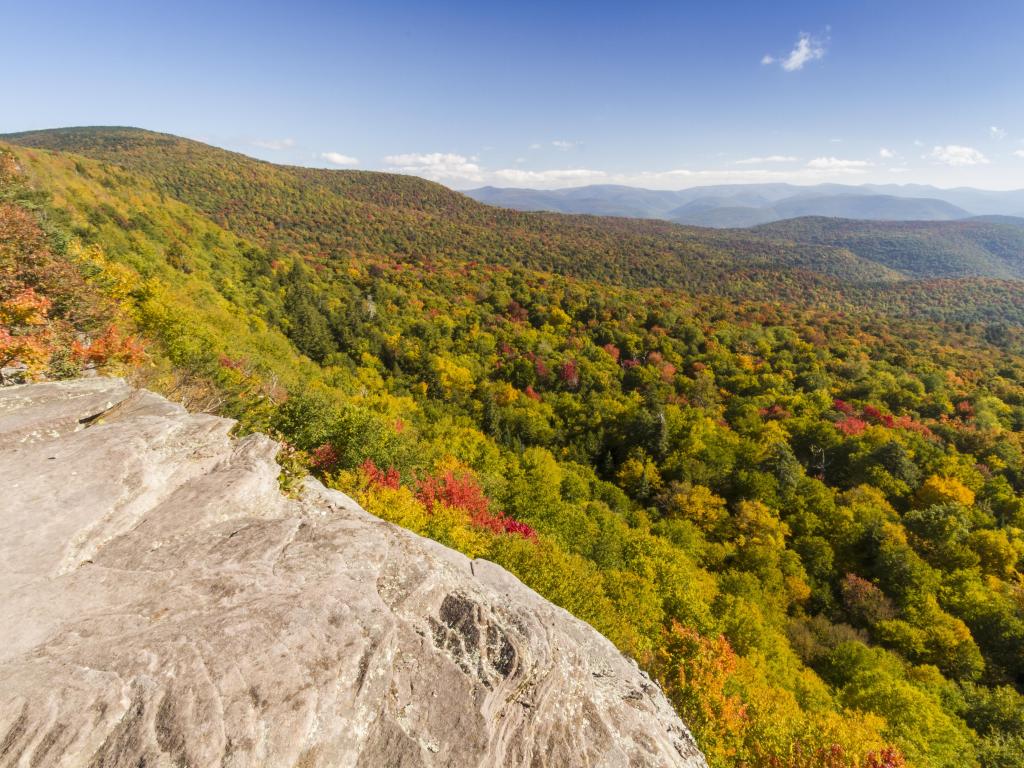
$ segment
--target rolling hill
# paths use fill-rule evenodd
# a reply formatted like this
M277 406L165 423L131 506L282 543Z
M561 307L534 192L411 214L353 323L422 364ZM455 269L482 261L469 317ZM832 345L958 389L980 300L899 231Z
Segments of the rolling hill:
M1008 217L982 217L950 222L876 222L807 217L766 224L752 230L758 233L795 242L814 243L847 249L859 256L914 277L953 277L978 276L1024 279L1024 219Z
M534 267L582 277L598 277L634 285L670 285L698 290L721 289L728 274L732 286L741 287L745 276L756 285L768 279L781 292L787 287L769 276L782 268L793 278L811 281L827 290L822 280L883 281L900 279L900 275L841 249L825 246L777 245L773 240L741 232L725 232L683 227L660 221L518 212L486 206L440 185L411 176L279 166L178 137L130 128L72 128L0 136L2 142L78 154L114 164L152 181L162 192L195 207L219 224L268 246L301 249L313 257L384 250L387 254L410 260L449 259L475 260Z
M833 307L848 306L950 321L1024 321L1013 250L1019 239L1011 217L986 217L919 227L911 223L874 228L872 223L819 218L750 229L707 229L650 219L513 211L480 203L436 183L406 175L280 166L175 136L132 128L83 127L12 134L0 138L17 145L71 153L109 163L124 170L123 187L142 182L188 205L220 225L274 251L299 250L315 263L353 256L421 264L487 263L504 267L542 269L581 279L597 279L628 286L673 288L740 301L765 298ZM643 193L644 204L664 206L683 198L727 214L731 209L720 202L796 204L793 185L763 184L740 193L734 185L671 193ZM923 302L908 280L952 278L958 280L942 284L943 301ZM635 200L637 191L627 187L599 187L601 195ZM821 189L849 203L848 188L830 185ZM580 200L586 189L566 191L566 200ZM981 291L964 278L989 279Z

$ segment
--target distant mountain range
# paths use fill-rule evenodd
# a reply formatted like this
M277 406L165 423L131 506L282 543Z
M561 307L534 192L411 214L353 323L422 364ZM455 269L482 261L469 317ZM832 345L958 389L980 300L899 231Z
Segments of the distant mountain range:
M689 225L723 228L749 227L795 217L820 216L879 221L949 221L981 215L1024 216L1024 189L1004 192L964 188L944 189L921 185L850 185L828 184L805 186L774 184L757 184L705 186L676 191L646 189L615 185L597 185L553 190L483 187L465 192L468 196L487 204L519 210L661 219Z

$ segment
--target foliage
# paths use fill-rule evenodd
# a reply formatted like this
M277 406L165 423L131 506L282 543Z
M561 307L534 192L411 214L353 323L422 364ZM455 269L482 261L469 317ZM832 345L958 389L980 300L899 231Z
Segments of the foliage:
M766 243L753 235L699 232L666 224L493 211L421 180L377 174L284 169L157 134L95 129L31 139L116 163L19 147L0 155L9 174L0 191L0 273L8 337L65 346L29 375L73 375L67 364L133 367L148 385L286 439L283 475L294 493L304 465L378 515L468 554L497 562L545 596L596 627L654 674L695 731L713 766L1004 766L1021 756L1021 687L1024 683L1024 503L1024 367L1011 314L1006 334L993 334L982 317L1021 291L987 293L969 280L930 290L829 248ZM951 317L947 306L981 291Z

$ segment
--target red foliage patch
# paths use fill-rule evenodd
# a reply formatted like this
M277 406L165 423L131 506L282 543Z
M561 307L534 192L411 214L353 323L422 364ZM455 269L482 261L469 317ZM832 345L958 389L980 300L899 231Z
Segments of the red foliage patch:
M73 353L83 362L100 364L112 361L116 361L133 365L140 363L144 355L144 347L141 341L133 336L122 334L116 326L111 325L102 334L87 345L76 342L73 346Z
M473 516L489 514L489 500L475 481L470 477L465 475L457 476L449 471L440 477L428 476L421 481L416 495L418 499L430 512L437 503L468 511Z
M836 423L836 427L843 433L851 436L861 434L869 423L877 424L888 429L904 429L915 432L930 439L935 437L933 433L926 425L916 421L910 416L906 415L898 417L883 412L877 407L869 404L864 406L859 413L854 406L840 399L834 399L833 408L846 416Z
M840 399L836 398L833 402L834 409L846 415L853 415L855 411L854 407L850 404Z
M331 471L336 467L339 460L337 453L333 445L326 443L312 450L310 462L312 468L319 471Z
M536 540L537 535L534 529L526 523L507 517L502 517L505 533L514 533L530 540Z
M430 512L438 502L468 512L473 525L496 533L514 533L531 540L536 539L536 532L529 525L507 517L503 513L490 511L490 501L473 478L468 475L456 475L450 471L441 476L428 476L420 482L416 497Z
M886 414L876 407L869 404L864 406L862 410L862 417L877 424L890 428L894 427L894 418L891 414Z
M835 423L836 428L840 430L843 434L850 436L858 435L864 432L868 425L865 421L853 416L848 416Z
M869 753L865 762L865 768L905 768L906 762L902 753L896 748L888 745L879 752L875 752Z
M568 360L559 367L559 378L568 388L575 389L579 384L579 373L577 364L572 360Z
M398 471L394 467L390 467L385 471L377 467L373 460L368 458L363 463L360 468L370 484L374 486L395 489L399 488L400 484L400 479Z

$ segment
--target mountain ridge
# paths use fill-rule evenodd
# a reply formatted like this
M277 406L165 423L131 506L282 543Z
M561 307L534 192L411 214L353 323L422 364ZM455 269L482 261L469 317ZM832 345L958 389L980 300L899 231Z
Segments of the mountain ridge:
M1001 192L963 188L942 189L923 185L845 185L835 184L801 185L771 183L697 186L675 191L646 189L613 185L593 185L552 190L488 187L466 190L465 194L488 204L520 210L548 210L566 213L630 216L663 219L691 225L717 227L745 227L802 215L824 215L881 220L941 220L971 217L978 214L1007 215L1024 215L1024 189Z
M720 276L745 271L755 276L784 266L816 282L836 276L855 281L892 281L902 279L899 274L841 249L793 245L778 249L772 242L740 231L723 232L652 220L514 212L485 205L443 186L412 176L374 172L280 166L177 137L135 129L79 128L0 136L22 146L77 153L139 173L163 191L267 247L298 248L311 255L359 251L367 247L367 236L385 225L396 254L415 259L446 257L511 262L579 276L600 275L629 284L665 284L705 289L722 283Z

